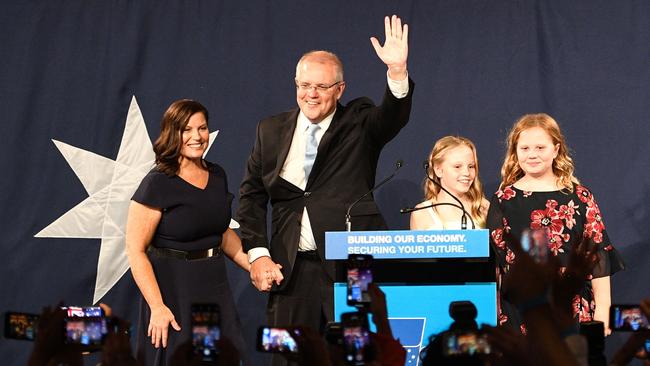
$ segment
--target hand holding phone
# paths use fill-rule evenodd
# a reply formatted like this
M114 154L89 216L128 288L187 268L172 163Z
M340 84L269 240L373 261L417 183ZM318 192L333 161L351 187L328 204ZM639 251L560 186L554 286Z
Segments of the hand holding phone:
M365 363L373 360L374 358L371 351L370 334L368 326L367 314L358 312L349 312L341 314L341 321L343 332L343 342L345 353L345 359L347 364L352 365L365 365Z

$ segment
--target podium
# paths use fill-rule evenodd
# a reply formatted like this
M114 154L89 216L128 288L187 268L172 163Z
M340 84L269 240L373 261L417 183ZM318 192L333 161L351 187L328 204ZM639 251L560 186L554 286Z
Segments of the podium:
M478 310L477 323L496 325L496 297L495 266L489 255L489 230L381 231L326 232L325 258L329 260L346 261L348 254L373 254L373 279L386 295L390 323L395 337L399 339L407 351L407 365L419 365L419 350L427 345L429 336L448 329L453 320L448 313L449 304L454 301L472 301ZM337 320L341 313L356 310L347 305L346 295L347 279L344 271L337 271L334 287L334 313Z

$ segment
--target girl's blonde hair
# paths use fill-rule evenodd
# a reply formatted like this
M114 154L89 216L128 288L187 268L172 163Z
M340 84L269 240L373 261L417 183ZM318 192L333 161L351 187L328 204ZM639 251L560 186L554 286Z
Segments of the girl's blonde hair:
M528 114L521 117L516 121L509 133L507 140L507 149L505 158L501 169L502 181L499 188L501 189L513 184L525 175L519 164L517 157L517 142L522 131L535 127L541 127L551 138L553 144L559 146L557 157L553 161L552 168L557 181L558 186L571 192L573 191L573 183L579 184L578 179L573 175L574 171L574 164L572 158L570 157L567 144L558 124L552 117L544 113Z
M467 193L471 203L471 206L468 211L477 222L475 222L477 227L485 227L485 214L481 208L484 198L482 186L479 176L479 165L475 146L472 141L464 137L456 136L446 136L436 141L428 159L427 175L437 183L441 184L440 178L435 175L434 167L441 164L444 160L446 154L449 150L459 146L466 146L472 151L474 159L476 175ZM426 200L435 200L441 189L427 178L424 182L424 194Z

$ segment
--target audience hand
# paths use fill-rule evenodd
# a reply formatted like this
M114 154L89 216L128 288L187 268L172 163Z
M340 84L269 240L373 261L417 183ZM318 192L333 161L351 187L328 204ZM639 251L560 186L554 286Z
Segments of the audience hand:
M112 327L109 327L109 332L105 338L102 352L101 365L104 366L131 366L142 365L138 363L133 356L129 335L130 323L114 316L111 321L115 327L114 332ZM105 309L105 313L109 316L110 312Z
M282 354L289 360L294 360L298 362L298 365L313 366L330 366L331 364L328 346L320 334L309 327L296 327L289 330L297 345L298 349L298 354L286 353Z
M626 342L617 352L609 365L625 365L632 361L635 356L639 358L648 359L648 355L643 348L644 343L646 339L650 339L650 331L642 331L638 332L633 332ZM647 318L650 318L650 298L641 301L640 308Z
M63 364L71 366L83 366L83 361L81 353L81 349L78 345L66 344L65 340L64 325L65 311L61 309L62 303L60 303L53 308L48 306L44 308L39 318L37 334L32 352L28 362L29 366L52 364Z
M374 283L370 283L368 286L368 291L371 299L370 306L370 311L372 314L372 320L377 328L377 333L390 337L393 337L388 318L385 293Z
M516 365L522 365L529 364L530 360L530 346L525 336L508 326L493 327L486 325L482 325L481 329L487 334L489 344L492 350L493 355L497 351L501 353L504 360L507 364Z

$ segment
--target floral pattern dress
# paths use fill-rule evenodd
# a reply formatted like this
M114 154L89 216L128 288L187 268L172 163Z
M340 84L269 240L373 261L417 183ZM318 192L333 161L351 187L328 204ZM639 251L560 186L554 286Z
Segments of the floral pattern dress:
M510 266L517 261L514 253L503 239L504 232L510 232L519 239L525 229L532 231L543 230L547 235L549 255L556 255L564 266L568 261L572 246L579 244L584 236L591 238L599 247L597 264L582 290L574 299L573 304L574 315L580 323L593 320L595 305L590 279L608 276L623 268L623 263L618 253L613 247L607 234L600 210L590 190L581 185L574 184L573 193L567 190L543 192L523 191L511 185L497 191L492 198L487 220L491 243L494 249L497 266L497 288L498 292L497 307L499 325L505 324L519 329L525 333L525 327L515 306L504 300L500 290L501 276L508 272Z

